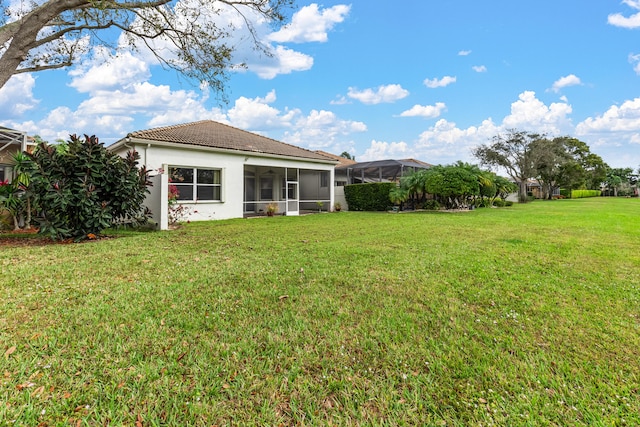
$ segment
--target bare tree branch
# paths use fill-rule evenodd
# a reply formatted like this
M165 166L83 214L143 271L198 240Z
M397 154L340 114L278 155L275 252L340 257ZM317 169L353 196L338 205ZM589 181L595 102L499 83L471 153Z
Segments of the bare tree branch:
M257 14L275 25L282 23L286 12L296 0L218 0L202 1L194 6L172 4L172 0L129 1L103 0L46 0L13 21L0 25L0 89L13 74L61 68L73 65L83 53L92 46L102 45L114 48L111 41L104 40L98 35L108 28L117 28L129 37L129 43L134 49L139 42L151 51L161 63L199 81L206 80L214 90L222 91L231 67L231 56L233 49L228 43L235 29L230 23L227 27L219 27L210 18L221 12L220 5L224 5L241 17L256 49L268 54L268 47L261 43L250 15ZM165 47L171 45L169 51L158 50L158 44L153 40L161 40ZM206 20L204 10L209 10L211 16ZM81 40L88 36L89 44Z

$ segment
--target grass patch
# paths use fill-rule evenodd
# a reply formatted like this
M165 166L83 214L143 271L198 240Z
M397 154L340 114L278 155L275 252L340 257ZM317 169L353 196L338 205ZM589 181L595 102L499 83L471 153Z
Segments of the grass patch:
M546 202L461 213L348 213L193 223L174 232L124 233L117 238L82 244L6 247L1 248L0 356L0 420L8 425L182 425L186 426L237 425L640 425L640 256L639 199L597 198Z

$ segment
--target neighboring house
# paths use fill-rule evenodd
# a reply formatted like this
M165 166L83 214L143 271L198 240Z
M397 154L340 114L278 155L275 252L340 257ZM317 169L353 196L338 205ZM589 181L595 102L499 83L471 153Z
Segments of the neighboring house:
M13 161L12 157L17 153L31 150L34 145L33 139L27 136L26 132L24 132L0 126L0 181L11 181L13 177Z
M548 197L549 193L548 187L544 188L542 184L536 179L531 178L527 180L526 188L527 194L532 194L530 195L537 199L542 199ZM550 191L552 196L556 196L560 195L560 187L553 187Z
M189 221L201 220L239 218L264 214L269 204L277 203L279 213L298 216L301 212L318 210L318 202L322 202L323 210L330 210L334 202L333 180L336 161L324 155L213 121L201 121L190 123L133 132L107 148L121 155L134 148L140 155L140 162L151 172L153 185L146 202L153 214L153 219L161 229L168 229L168 199L170 186L178 191L178 203L190 208Z

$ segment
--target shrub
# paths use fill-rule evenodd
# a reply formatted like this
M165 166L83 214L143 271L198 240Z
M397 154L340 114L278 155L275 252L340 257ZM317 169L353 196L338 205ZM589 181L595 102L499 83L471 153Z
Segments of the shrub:
M500 199L497 199L493 201L493 206L500 207L504 207L506 202L504 200Z
M60 151L44 142L39 144L33 154L28 155L33 163L31 181L29 187L39 207L39 213L36 217L41 233L57 240L69 239L82 240L98 234L103 230L115 224L141 224L147 221L149 214L142 206L150 183L146 169L137 167L138 154L133 150L124 158L108 151L95 136L85 136L84 141L72 134L66 152Z
M597 197L601 196L601 191L599 190L573 190L571 193L571 198L582 198L593 197Z
M345 197L350 211L384 211L388 209L390 204L389 195L391 190L396 187L395 183L386 182L382 183L354 184L345 186Z
M513 201L507 200L505 201L505 205L503 206L508 207L514 206L513 205Z
M432 199L425 201L423 205L423 208L427 210L439 210L441 206L440 205L436 200Z

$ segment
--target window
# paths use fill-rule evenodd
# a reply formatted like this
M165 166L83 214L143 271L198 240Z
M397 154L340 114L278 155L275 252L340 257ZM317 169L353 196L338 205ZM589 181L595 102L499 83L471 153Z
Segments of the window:
M262 177L260 180L260 200L273 200L273 178L269 177Z
M182 201L221 201L221 171L217 169L186 168L182 167L170 167L169 172L170 186L173 186L177 193L177 200Z

